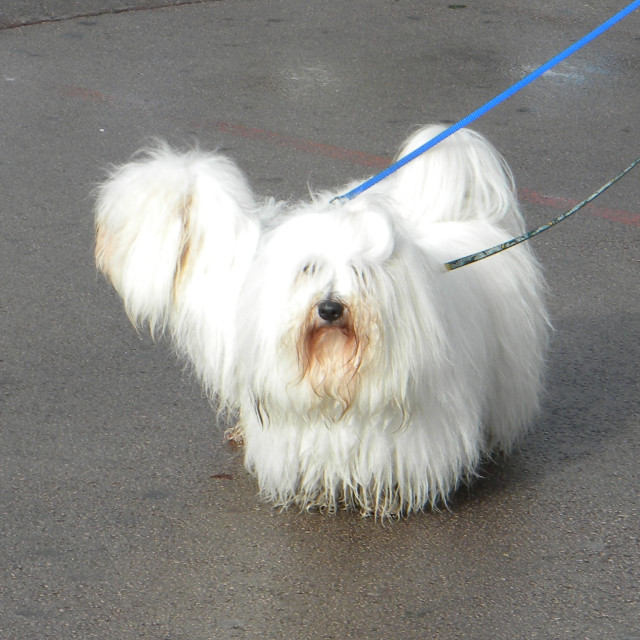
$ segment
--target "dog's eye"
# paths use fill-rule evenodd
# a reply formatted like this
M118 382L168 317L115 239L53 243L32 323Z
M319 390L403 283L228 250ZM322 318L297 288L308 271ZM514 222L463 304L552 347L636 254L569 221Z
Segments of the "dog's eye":
M314 263L306 263L302 269L303 274L311 276L315 274L317 270L317 265Z
M370 270L367 269L361 266L352 265L351 270L357 282L359 287L363 289L367 289L371 286Z

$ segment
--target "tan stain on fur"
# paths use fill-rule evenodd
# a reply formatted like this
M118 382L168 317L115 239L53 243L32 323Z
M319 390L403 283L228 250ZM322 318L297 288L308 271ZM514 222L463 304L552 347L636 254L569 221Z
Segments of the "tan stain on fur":
M190 261L193 245L190 226L191 218L192 197L190 194L181 209L180 213L182 220L182 233L180 241L179 257L176 266L173 279L173 297L176 298L181 284L186 275Z
M301 371L301 380L306 380L319 398L331 398L337 400L346 412L353 403L358 385L358 377L369 344L367 339L362 337L367 335L358 331L356 319L350 309L346 307L343 317L339 322L328 324L322 322L318 317L315 306L309 314L301 329L297 343L297 350Z
M96 225L96 242L94 254L97 267L103 273L107 273L109 263L110 263L113 251L113 240L111 236L105 232L104 228L100 225Z

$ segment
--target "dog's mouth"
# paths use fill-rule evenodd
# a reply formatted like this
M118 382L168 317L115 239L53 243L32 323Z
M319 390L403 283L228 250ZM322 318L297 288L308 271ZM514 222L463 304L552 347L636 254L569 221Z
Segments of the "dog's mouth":
M358 384L358 373L361 366L365 345L357 334L354 318L349 307L344 303L332 297L328 297L316 304L302 328L297 348L301 371L301 381L305 379L319 399L335 399L342 407L345 412L354 400Z

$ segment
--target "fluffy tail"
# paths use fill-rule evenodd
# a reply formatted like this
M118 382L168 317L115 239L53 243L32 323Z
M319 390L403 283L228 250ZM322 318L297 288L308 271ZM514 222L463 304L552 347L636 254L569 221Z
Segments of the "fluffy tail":
M178 154L163 144L116 170L99 189L96 207L96 264L111 281L122 298L129 317L135 325L148 325L153 335L169 329L179 350L192 358L198 372L212 392L223 392L227 375L234 365L234 312L230 312L254 254L259 234L259 224L253 195L243 175L231 161L222 156L194 151Z
M469 129L461 129L428 151L417 157L390 177L388 189L406 212L408 220L419 227L423 224L433 222L483 220L500 225L513 235L523 231L523 220L518 208L512 175L505 161L493 146L481 135ZM445 129L439 125L431 125L421 129L408 139L399 152L397 157L403 157L430 140Z

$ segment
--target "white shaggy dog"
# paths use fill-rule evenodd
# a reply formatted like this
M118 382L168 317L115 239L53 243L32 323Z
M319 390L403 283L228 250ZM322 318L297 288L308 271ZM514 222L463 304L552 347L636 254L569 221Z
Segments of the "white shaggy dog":
M523 231L510 172L494 148L478 134L463 129L356 198L336 205L327 193L295 206L257 200L237 166L221 155L192 151L180 154L162 145L116 170L100 188L96 211L96 265L112 280L134 325L148 325L153 333L169 332L179 352L191 360L207 391L239 418L230 436L245 444L245 466L256 475L263 495L277 504L332 511L344 507L379 517L406 515L445 499L461 480L473 475L481 459L495 451L508 451L536 414L548 333L541 274L530 249L523 245L479 263L447 273L443 263L504 241ZM399 154L404 156L442 130L429 126L413 136Z

